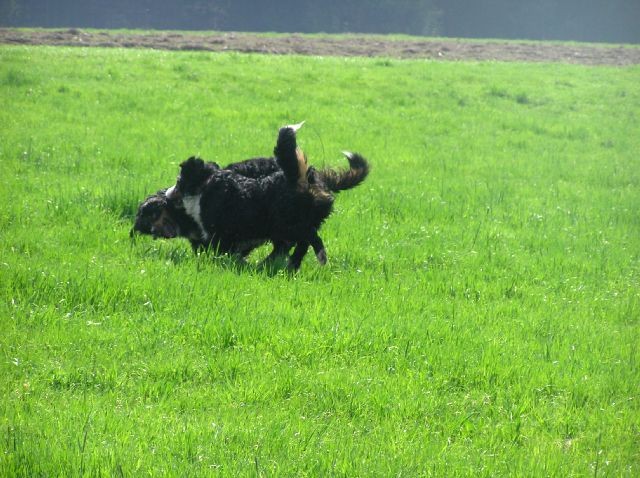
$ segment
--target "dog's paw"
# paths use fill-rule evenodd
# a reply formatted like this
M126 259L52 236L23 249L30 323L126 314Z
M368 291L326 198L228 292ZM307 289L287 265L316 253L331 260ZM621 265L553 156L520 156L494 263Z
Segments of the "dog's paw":
M298 271L300 269L301 265L301 260L297 260L291 257L289 257L287 262L286 269L289 273L293 273Z
M327 264L328 260L327 254L325 248L321 248L316 254L318 261L323 266Z

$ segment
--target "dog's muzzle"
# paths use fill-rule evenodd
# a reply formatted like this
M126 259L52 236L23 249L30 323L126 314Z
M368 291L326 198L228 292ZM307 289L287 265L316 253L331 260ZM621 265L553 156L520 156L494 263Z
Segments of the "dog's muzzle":
M178 228L171 224L165 224L165 225L154 227L152 228L151 232L154 238L155 239L159 238L170 239L178 237L179 233Z

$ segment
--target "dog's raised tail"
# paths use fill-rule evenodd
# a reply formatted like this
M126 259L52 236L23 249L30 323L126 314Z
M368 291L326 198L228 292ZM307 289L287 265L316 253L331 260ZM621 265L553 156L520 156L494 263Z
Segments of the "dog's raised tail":
M322 169L320 173L326 186L333 192L337 192L355 187L364 181L369 174L370 168L368 161L364 157L359 154L345 151L343 153L349 162L350 168L347 170L338 171L330 169Z
M307 170L308 168L306 158L302 152L297 146L296 133L300 128L304 122L297 125L282 127L279 131L276 145L274 149L274 154L277 163L284 173L287 180L291 183L296 183L306 180Z

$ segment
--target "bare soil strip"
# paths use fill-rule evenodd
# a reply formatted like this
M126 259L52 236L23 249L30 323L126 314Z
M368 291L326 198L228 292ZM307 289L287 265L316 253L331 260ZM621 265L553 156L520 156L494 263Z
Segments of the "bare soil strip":
M316 37L299 35L262 36L257 34L235 33L194 34L167 32L129 34L110 32L89 32L76 29L58 30L25 30L0 28L0 44L140 48L176 50L227 51L288 55L350 56L463 61L561 62L574 64L624 66L640 64L640 47L630 46L613 46L582 44L565 44L529 42L473 41L428 39L402 40L373 36Z

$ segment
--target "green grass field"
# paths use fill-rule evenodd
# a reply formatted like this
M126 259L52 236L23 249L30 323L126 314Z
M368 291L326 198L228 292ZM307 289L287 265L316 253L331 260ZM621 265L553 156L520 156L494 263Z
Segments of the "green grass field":
M640 468L640 68L599 68L553 64L459 63L175 52L2 46L0 50L0 476L638 476ZM310 253L297 276L268 275L254 267L269 249L256 251L245 267L225 259L193 255L186 241L128 240L138 201L175 180L180 162L194 153L223 164L271 152L279 125L308 120L298 137L314 166L346 167L341 150L359 151L371 161L373 171L362 187L338 195L335 212L321 231L331 263L322 269Z

